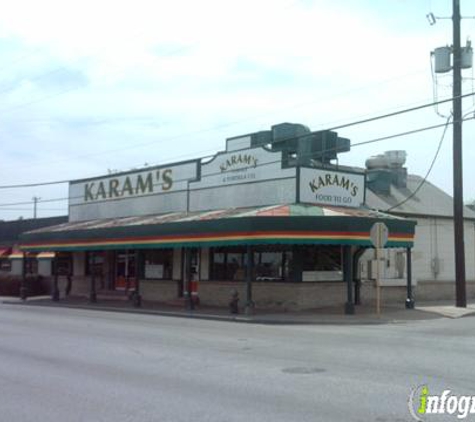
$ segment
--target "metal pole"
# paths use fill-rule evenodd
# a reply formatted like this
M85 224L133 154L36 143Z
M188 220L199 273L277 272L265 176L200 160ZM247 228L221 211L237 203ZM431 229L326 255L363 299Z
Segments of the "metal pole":
M28 293L27 289L26 272L26 254L27 253L23 252L22 257L22 276L20 290L20 296L21 300L25 301L27 298Z
M33 199L34 205L34 213L33 218L36 219L37 217L37 205L38 201L42 198L34 196L32 199Z
M252 249L250 245L247 245L247 255L246 278L246 288L247 286L246 293L246 314L252 314L254 309L254 303L252 299L252 272L254 264L253 255Z
M191 257L192 259L191 252L192 254L191 248L185 248L184 255L185 253L185 267L184 271L185 289L185 308L188 310L194 310L194 305L191 294Z
M355 308L353 300L353 288L352 284L353 280L353 275L351 250L351 246L345 245L343 248L343 268L344 278L347 284L347 301L345 304L345 314L350 315L355 314Z
M453 108L453 193L454 199L453 203L454 215L455 264L456 292L456 307L466 307L465 252L464 241L463 200L463 177L462 154L462 110L461 87L461 60L460 23L461 19L460 10L460 0L453 0Z
M96 303L97 301L96 287L95 278L95 253L93 250L91 253L91 269L90 290L90 294L89 299L90 303Z
M141 307L142 303L142 298L140 292L140 276L139 265L141 265L141 261L140 263L139 260L140 255L138 250L136 250L135 255L135 287L134 302L134 306L137 307Z
M377 315L381 315L381 288L380 275L381 277L380 270L380 248L376 246L375 250L376 256L376 309Z
M405 302L406 309L414 309L415 304L412 295L412 261L411 248L408 247L406 250L407 256L407 293L406 304Z
M52 300L56 302L59 301L60 297L59 291L58 280L58 271L57 258L56 255L53 261L53 285Z

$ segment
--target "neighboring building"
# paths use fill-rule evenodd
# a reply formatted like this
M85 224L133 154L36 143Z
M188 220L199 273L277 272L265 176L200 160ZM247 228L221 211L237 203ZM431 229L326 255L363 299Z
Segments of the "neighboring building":
M336 165L337 154L350 150L350 141L327 131L312 134L305 126L286 123L274 126L271 130L228 139L225 150L209 160L193 160L70 182L69 222L55 226L31 231L21 236L21 249L26 252L54 252L63 264L54 266L72 275L72 293L88 295L91 301L96 300L98 290L104 293L115 290L133 292L137 305L141 298L165 301L183 297L211 305L227 305L233 288L239 292L242 304L263 308L302 309L328 305L345 304L347 312L352 312L356 263L363 250L371 247L370 230L375 222L384 222L390 230L386 248L404 248L407 252L413 245L415 222L371 210L365 204L365 171ZM386 299L404 301L407 292L403 286L386 293ZM361 292L362 299L373 299L375 290L367 282ZM59 299L58 274L52 279L53 299ZM68 255L72 265L66 265Z
M413 270L416 298L420 300L443 299L451 299L455 297L455 268L453 214L453 201L451 196L419 176L408 175L405 166L405 151L397 151L375 156L367 160L367 183L366 202L369 207L398 216L417 221L415 241L412 256ZM475 212L465 206L464 217L467 297L475 298ZM395 249L385 253L383 284L387 286L405 284L404 275L404 253ZM373 253L368 251L360 262L362 279L371 278Z
M23 254L18 250L19 237L21 233L49 226L57 225L68 221L68 216L61 216L59 217L53 217L30 219L20 219L13 221L0 221L0 281L2 276L18 276L22 274L23 258ZM51 259L49 255L44 253L38 257L37 254L31 254L26 257L26 270L30 273L35 273L46 276L51 276Z

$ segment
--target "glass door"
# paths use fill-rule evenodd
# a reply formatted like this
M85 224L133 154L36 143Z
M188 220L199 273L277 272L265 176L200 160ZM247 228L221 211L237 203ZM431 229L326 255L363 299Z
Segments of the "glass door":
M127 251L121 251L116 253L115 275L115 290L122 290L126 291L135 290L136 276L136 256L135 251L125 250Z

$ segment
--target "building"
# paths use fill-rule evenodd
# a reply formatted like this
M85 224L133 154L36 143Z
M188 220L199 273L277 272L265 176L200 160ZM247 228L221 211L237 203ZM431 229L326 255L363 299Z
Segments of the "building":
M68 221L68 216L62 216L58 217L53 217L30 219L20 219L13 221L0 221L0 277L13 276L22 276L23 255L18 246L20 234L29 231L49 226L57 225ZM51 256L43 253L39 258L36 254L31 254L26 257L26 272L49 276L52 274L51 267Z
M366 200L369 207L417 222L415 241L412 256L414 292L419 300L455 299L455 271L453 213L453 201L451 196L421 177L407 174L407 170L404 166L406 157L403 151L389 152L369 158L366 163L367 169L367 185ZM467 290L467 298L475 298L475 212L466 206L464 213L465 246ZM382 259L383 277L382 284L387 287L405 285L404 268L404 251L394 249L386 251ZM368 250L360 262L360 271L362 280L370 280L374 275L372 268L374 260L374 254Z
M226 306L235 290L248 308L305 309L328 305L344 305L347 313L353 312L353 306L361 297L373 299L376 291L373 284L358 285L356 271L359 258L372 244L370 232L375 222L384 222L389 232L385 248L402 248L407 253L413 245L415 221L372 210L366 206L366 171L337 165L338 154L350 150L350 141L328 131L313 133L303 125L285 123L273 126L270 130L228 139L225 150L208 160L193 160L70 182L69 222L32 231L21 235L21 249L26 253L55 253L52 286L53 300L60 300L62 276L72 281L68 286L72 294L85 295L95 302L98 292L122 291L131 294L136 305L140 305L141 299L167 301L184 297L189 307L199 302L211 305ZM410 259L403 273L408 286L394 288L386 299L405 301L411 286Z

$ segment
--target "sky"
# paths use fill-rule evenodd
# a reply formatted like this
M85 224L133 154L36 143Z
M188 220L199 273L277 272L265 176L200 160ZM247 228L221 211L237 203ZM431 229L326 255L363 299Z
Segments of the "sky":
M452 42L451 6L452 0L242 0L238 2L212 0L132 1L17 0L0 5L0 186L78 179L211 155L224 150L226 138L264 130L283 122L301 123L313 130L326 129L451 97L451 73L433 75L430 52ZM339 164L364 167L366 158L390 150L406 150L406 165L410 174L426 175L442 138L442 146L428 180L451 195L452 191L452 127L435 129L364 145L356 144L404 132L445 123L452 110L449 103L398 116L340 129L338 135L352 140L352 150L340 155ZM33 218L33 197L38 197L37 216L67 215L68 183L38 187L0 190L0 219ZM469 119L463 126L464 202L475 200L475 149L473 145L475 122ZM462 22L462 45L475 36L475 3L461 0ZM473 70L463 70L463 94L475 91ZM475 98L469 97L463 101L463 113L469 118L474 116ZM435 25L429 25L426 16L430 12L438 18Z

